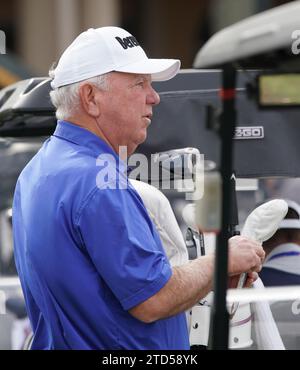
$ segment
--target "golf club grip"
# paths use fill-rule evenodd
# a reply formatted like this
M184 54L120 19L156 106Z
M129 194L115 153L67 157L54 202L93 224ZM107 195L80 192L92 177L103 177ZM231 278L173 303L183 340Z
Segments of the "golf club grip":
M247 273L242 273L240 276L237 286L238 289L243 288L246 282L247 277Z

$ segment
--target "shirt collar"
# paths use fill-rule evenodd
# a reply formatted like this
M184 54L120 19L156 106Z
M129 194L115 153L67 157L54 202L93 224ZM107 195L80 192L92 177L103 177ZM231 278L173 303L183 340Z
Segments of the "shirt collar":
M298 244L292 243L283 243L274 248L268 255L265 260L265 262L266 262L274 256L288 251L293 252L300 252L300 247Z
M102 139L88 130L70 122L62 120L58 120L56 128L53 134L53 136L69 141L77 145L86 147L90 149L94 154L97 158L101 153L105 153L113 155L122 171L123 172L127 171L127 163L123 161L111 147Z

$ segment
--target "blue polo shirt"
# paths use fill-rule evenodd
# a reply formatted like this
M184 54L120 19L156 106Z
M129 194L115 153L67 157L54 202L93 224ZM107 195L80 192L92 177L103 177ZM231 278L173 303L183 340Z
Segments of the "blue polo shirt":
M189 349L189 344L185 313L147 324L136 319L127 311L158 292L170 279L172 272L157 233L140 197L127 181L125 165L107 144L91 132L65 121L58 121L56 130L22 172L16 186L13 205L13 225L15 257L29 316L34 332L33 349Z

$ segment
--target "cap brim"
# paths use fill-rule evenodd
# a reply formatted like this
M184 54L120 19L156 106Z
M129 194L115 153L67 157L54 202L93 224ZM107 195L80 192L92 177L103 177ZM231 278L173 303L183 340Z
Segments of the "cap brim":
M145 59L125 66L119 67L115 70L119 72L133 73L138 74L150 74L152 77L152 81L165 81L170 79L174 77L178 72L180 68L180 61L175 59Z

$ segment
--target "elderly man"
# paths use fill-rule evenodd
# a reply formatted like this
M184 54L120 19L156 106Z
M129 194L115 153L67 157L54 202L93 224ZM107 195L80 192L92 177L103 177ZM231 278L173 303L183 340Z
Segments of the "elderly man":
M192 306L212 289L213 256L205 256L179 267L171 268L156 230L140 197L127 180L124 159L118 155L120 146L127 148L128 156L146 139L147 128L151 122L154 106L159 103L159 97L150 82L171 79L178 71L180 64L179 60L149 59L135 38L123 29L114 26L87 30L78 36L62 55L53 74L51 98L57 109L58 124L55 131L20 175L15 192L13 210L13 224L16 262L34 334L32 349L189 349L188 334L184 311ZM229 273L232 278L243 272L249 272L248 284L252 283L260 269L264 253L259 245L240 237L235 237L229 241ZM113 175L109 181L101 181L101 171L108 168Z

